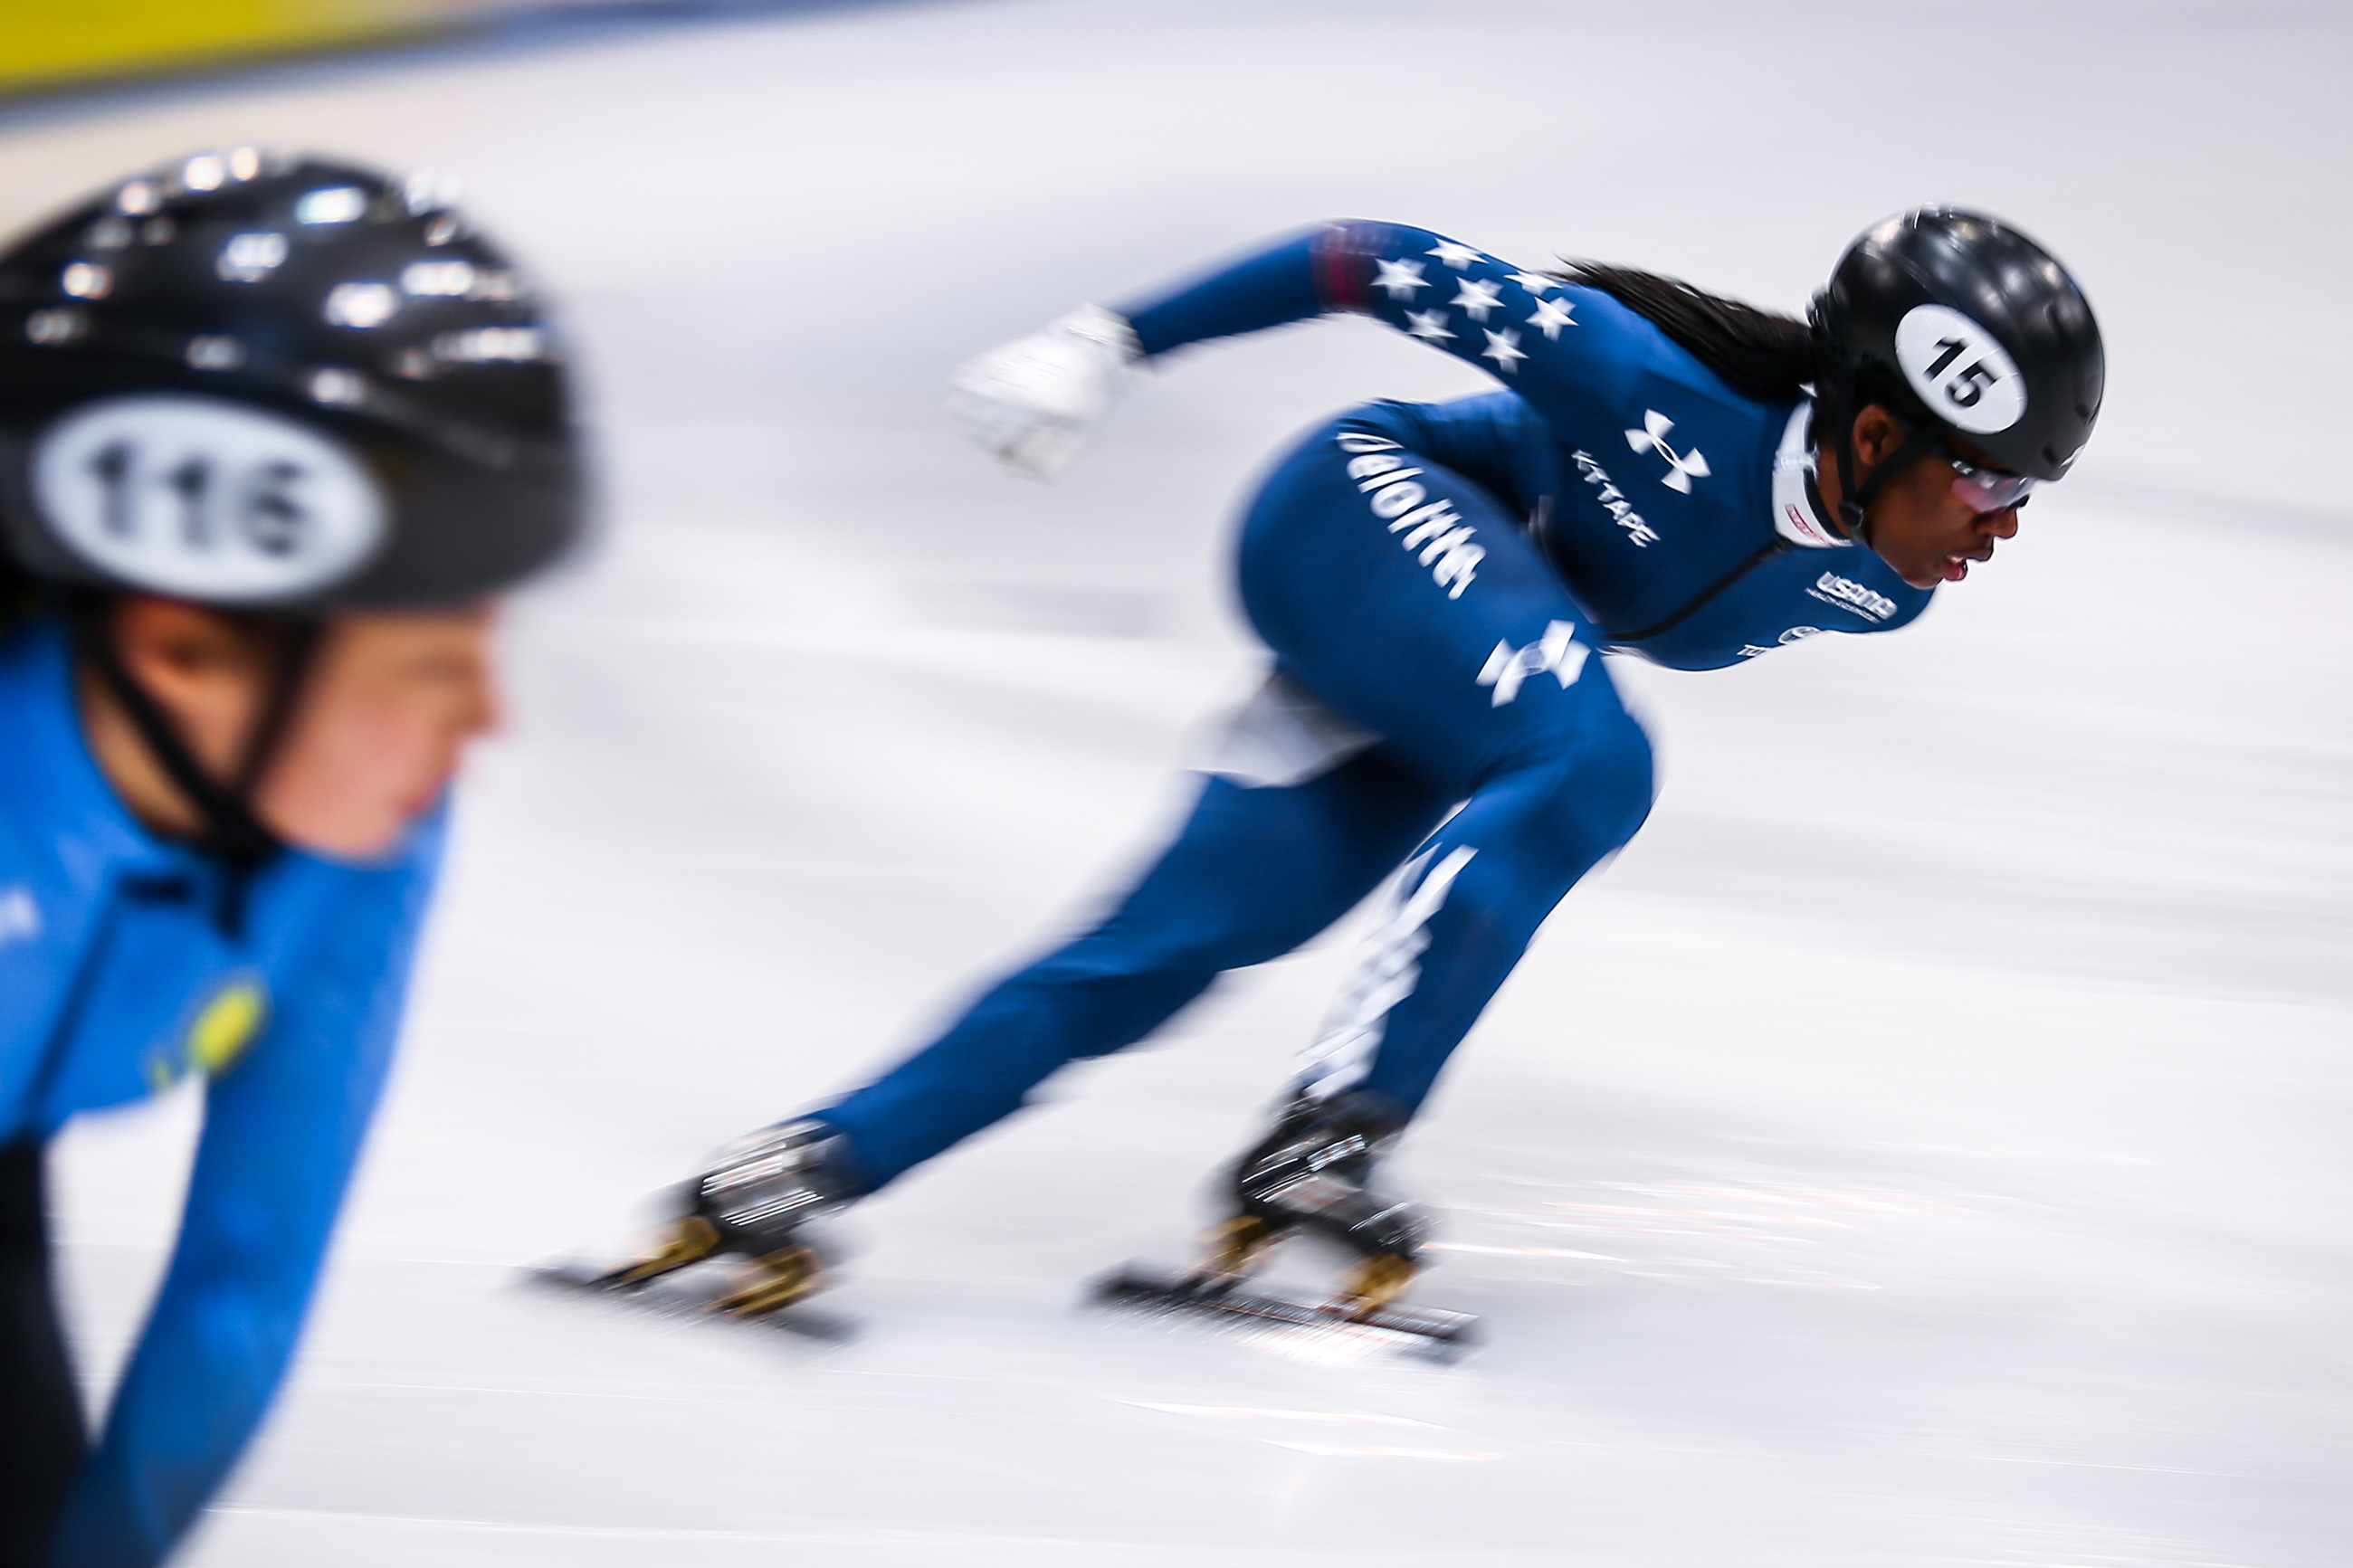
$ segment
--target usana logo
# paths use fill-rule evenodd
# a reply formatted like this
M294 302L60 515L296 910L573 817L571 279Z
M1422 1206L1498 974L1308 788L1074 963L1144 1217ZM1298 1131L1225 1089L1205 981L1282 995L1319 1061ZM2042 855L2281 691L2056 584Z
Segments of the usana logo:
M1899 607L1894 600L1852 580L1825 572L1807 592L1809 595L1825 603L1852 611L1874 621L1886 621Z

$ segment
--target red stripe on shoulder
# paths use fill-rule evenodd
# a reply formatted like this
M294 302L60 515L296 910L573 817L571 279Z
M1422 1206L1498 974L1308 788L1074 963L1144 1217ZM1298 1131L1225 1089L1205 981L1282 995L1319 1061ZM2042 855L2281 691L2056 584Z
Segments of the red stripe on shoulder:
M1314 244L1314 283L1319 300L1328 310L1363 312L1369 308L1373 260L1378 256L1388 226L1354 221L1332 224L1319 234Z

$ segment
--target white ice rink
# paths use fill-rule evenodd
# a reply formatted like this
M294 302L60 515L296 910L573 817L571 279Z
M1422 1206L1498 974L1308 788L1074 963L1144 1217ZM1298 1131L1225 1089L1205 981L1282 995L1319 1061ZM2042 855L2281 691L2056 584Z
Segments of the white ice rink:
M2353 963L2352 508L2345 500L2353 362L2353 25L2339 4L1685 4L1669 7L1500 0L1018 0L550 24L485 42L0 108L0 216L13 224L128 168L202 144L257 139L447 168L569 308L604 444L610 537L594 562L517 609L512 728L479 754L399 1071L301 1360L277 1415L187 1560L204 1568L706 1565L1782 1568L2339 1568L2353 1553ZM1356 321L1197 351L1137 391L1065 483L1017 482L959 445L938 409L945 370L982 346L1282 227L1337 215L1414 221L1530 264L1564 251L1646 265L1796 309L1852 232L1891 209L1933 198L1987 205L2047 240L2084 279L2112 345L2108 413L2076 477L2030 510L2021 539L1901 637L1820 640L1704 678L1618 666L1660 740L1666 792L1646 833L1565 906L1452 1068L1398 1173L1444 1212L1446 1251L1419 1299L1484 1315L1491 1347L1451 1372L1327 1366L1079 1312L1081 1282L1130 1256L1181 1256L1209 1172L1258 1121L1345 953L1342 937L1232 982L1151 1048L1069 1075L1051 1099L858 1212L864 1251L830 1305L865 1325L842 1349L669 1329L517 1291L516 1265L601 1237L716 1143L863 1074L1069 924L1167 826L1191 738L1253 668L1222 580L1231 500L1278 440L1345 402L1474 388L1474 374ZM188 1104L81 1127L66 1145L68 1266L95 1398L145 1301L192 1118Z

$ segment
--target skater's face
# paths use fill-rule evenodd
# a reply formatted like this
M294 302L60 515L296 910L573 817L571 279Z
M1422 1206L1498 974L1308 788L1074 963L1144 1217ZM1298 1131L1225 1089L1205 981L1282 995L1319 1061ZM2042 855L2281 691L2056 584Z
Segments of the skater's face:
M1965 579L1970 563L1991 559L1997 542L2013 537L2019 529L2017 507L1982 513L1973 508L1957 485L1957 470L1944 454L1933 449L1915 458L1888 480L1873 500L1867 521L1869 545L1911 586L1923 589ZM1873 404L1858 414L1852 437L1858 487L1903 444L1909 431L1884 409ZM1824 453L1818 460L1818 482L1826 501L1835 507L1838 492L1835 458ZM1981 455L1955 437L1953 456L1980 468L1988 467Z
M493 727L499 716L491 607L348 614L328 620L304 670L284 730L250 795L259 820L290 843L326 854L364 857L381 852L436 798L455 771L466 741ZM234 779L277 683L282 655L268 637L230 617L175 601L132 596L115 607L112 630L125 668L170 715L198 763L224 784ZM195 833L202 819L164 773L101 685L86 677L81 687L85 723L102 769L136 815L165 833Z
M466 742L493 727L500 717L489 608L345 616L330 624L283 746L255 794L256 811L265 823L292 841L336 853L365 855L383 849L438 795L456 770Z

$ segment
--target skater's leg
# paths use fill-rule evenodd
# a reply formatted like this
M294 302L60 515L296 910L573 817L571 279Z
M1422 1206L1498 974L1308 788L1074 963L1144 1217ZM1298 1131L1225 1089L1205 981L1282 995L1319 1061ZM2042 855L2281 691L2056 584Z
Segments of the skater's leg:
M1371 429L1345 420L1302 446L1261 489L1242 535L1243 601L1285 674L1255 750L1264 777L1210 779L1178 839L1104 924L991 990L940 1038L875 1082L812 1114L758 1134L702 1176L664 1252L612 1276L624 1285L719 1250L787 1257L799 1219L874 1189L1018 1108L1037 1084L1067 1062L1133 1044L1198 994L1219 972L1287 952L1353 907L1463 801L1461 829L1430 841L1354 1006L1354 1061L1321 1074L1306 1117L1285 1113L1270 1145L1236 1167L1238 1213L1267 1238L1300 1225L1324 1229L1366 1255L1350 1291L1360 1305L1378 1304L1410 1278L1416 1226L1368 1198L1369 1164L1567 886L1632 832L1649 805L1649 751L1579 632L1578 611L1493 496ZM1419 990L1413 1039L1379 1090L1336 1092L1375 1062L1396 1012ZM807 1287L797 1274L760 1302L779 1305ZM1253 1237L1234 1232L1225 1252L1250 1253ZM1300 718L1287 741L1278 717Z
M1353 1089L1372 1094L1402 1120L1419 1109L1446 1060L1518 962L1544 919L1586 872L1630 837L1649 800L1650 762L1637 733L1599 758L1537 760L1488 782L1416 853L1387 920L1361 943L1325 1029L1303 1060L1298 1088L1317 1098Z
M0 1568L26 1568L47 1562L46 1546L69 1488L84 1458L86 1437L79 1399L55 1314L42 1180L43 1150L29 1137L0 1150Z
M1488 492L1388 438L1375 422L1343 419L1311 437L1271 476L1244 529L1242 584L1250 616L1288 668L1350 719L1384 735L1383 749L1466 802L1415 854L1388 919L1363 944L1327 1031L1311 1053L1302 1083L1318 1096L1355 1089L1378 1097L1400 1121L1420 1104L1443 1062L1522 955L1538 925L1575 881L1633 835L1649 809L1652 778L1648 742L1619 700L1601 658L1592 658L1579 612L1513 519Z
M874 1082L814 1114L847 1136L857 1184L870 1191L1018 1109L1035 1086L1070 1060L1103 1055L1139 1041L1201 993L1223 971L1267 961L1305 942L1366 896L1437 821L1451 800L1375 750L1291 787L1248 787L1225 777L1209 777L1181 834L1107 921L1069 944L995 986L937 1040Z

